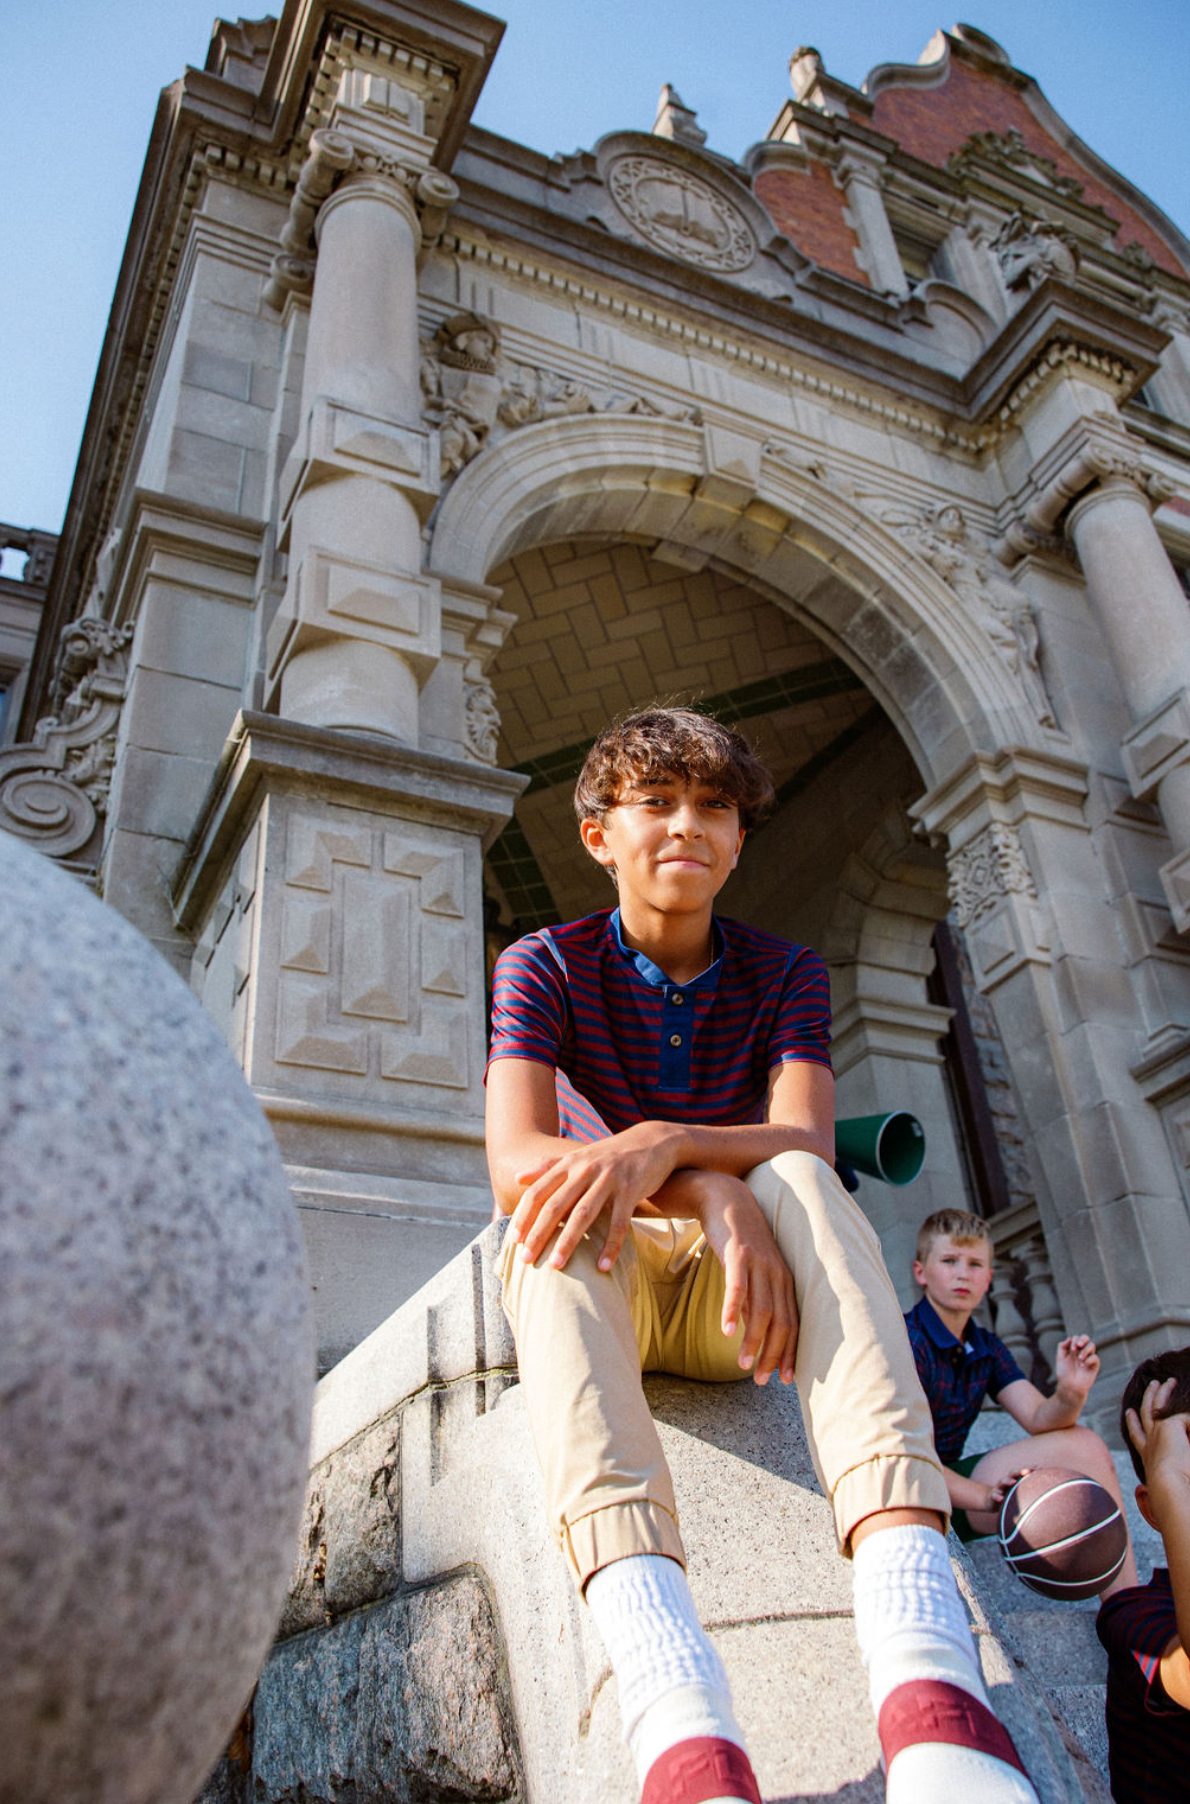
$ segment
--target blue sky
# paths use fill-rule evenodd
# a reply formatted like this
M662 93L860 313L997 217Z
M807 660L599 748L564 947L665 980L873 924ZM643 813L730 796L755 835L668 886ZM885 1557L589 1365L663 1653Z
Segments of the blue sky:
M203 65L214 13L210 0L26 0L6 22L0 149L5 178L3 275L0 279L0 521L57 531L64 512L103 333L159 90L191 64ZM672 82L707 131L710 149L737 157L766 131L788 94L788 59L799 44L814 44L832 73L857 86L877 62L915 62L937 26L955 22L934 0L753 0L740 10L713 0L509 0L492 8L509 26L474 118L487 128L546 152L587 147L606 131L651 126L661 83ZM1184 131L1186 71L1190 66L1190 3L1185 0L971 0L970 22L999 41L1079 134L1190 233L1190 166Z

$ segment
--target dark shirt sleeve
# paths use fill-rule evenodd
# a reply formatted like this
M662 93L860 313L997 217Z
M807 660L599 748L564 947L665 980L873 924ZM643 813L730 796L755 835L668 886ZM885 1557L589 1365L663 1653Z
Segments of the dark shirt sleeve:
M1173 1712L1185 1715L1184 1708L1169 1697L1160 1678L1160 1660L1177 1631L1176 1616L1171 1599L1153 1596L1148 1586L1117 1593L1102 1604L1096 1622L1097 1634L1116 1670L1131 1670L1135 1681L1143 1688L1145 1708L1159 1713Z
M819 956L808 947L796 947L791 955L786 971L769 1041L768 1068L789 1061L806 1061L818 1063L830 1068L829 1046L831 1021L829 980L825 965Z
M998 1336L988 1335L993 1344L993 1367L987 1390L994 1400L1007 1385L1026 1379L1025 1375L1003 1342Z
M567 1003L562 974L540 935L533 934L513 944L498 957L493 975L492 1028L489 1064L498 1058L513 1057L530 1060L556 1068L567 1024Z

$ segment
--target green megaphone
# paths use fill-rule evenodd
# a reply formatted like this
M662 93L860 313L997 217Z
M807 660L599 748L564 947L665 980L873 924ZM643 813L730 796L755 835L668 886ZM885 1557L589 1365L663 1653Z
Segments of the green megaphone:
M905 1185L913 1181L921 1171L925 1156L925 1138L923 1129L916 1117L904 1110L840 1120L835 1123L836 1158L839 1162L892 1185Z

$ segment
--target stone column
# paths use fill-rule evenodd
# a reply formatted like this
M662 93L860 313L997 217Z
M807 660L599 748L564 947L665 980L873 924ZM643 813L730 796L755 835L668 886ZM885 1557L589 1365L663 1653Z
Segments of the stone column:
M332 129L316 134L283 245L301 235L331 168L339 183L318 207L314 229L317 248L299 435L280 482L281 544L289 559L286 595L268 635L269 677L284 717L310 725L382 732L408 745L418 744L418 693L441 653L439 584L421 570L421 526L438 492L438 445L421 418L417 305L417 258L422 239L418 200L440 212L456 191L450 179L427 167L434 143L424 135L421 101L397 82L352 70L344 75Z
M1109 475L1075 502L1068 515L1069 529L1085 575L1088 595L1107 644L1135 725L1122 744L1124 760L1133 792L1139 798L1155 798L1176 851L1160 873L1174 920L1180 930L1190 929L1190 610L1152 521L1149 499L1131 476Z
M885 208L881 180L883 160L863 155L850 146L837 164L836 177L844 189L852 223L860 240L866 270L874 290L899 296L908 293L908 285Z

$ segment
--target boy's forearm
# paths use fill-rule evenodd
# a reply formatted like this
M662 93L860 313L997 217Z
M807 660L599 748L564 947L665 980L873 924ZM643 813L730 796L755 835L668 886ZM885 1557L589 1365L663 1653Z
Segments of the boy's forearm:
M797 1150L811 1152L829 1163L833 1163L833 1130L823 1131L799 1124L767 1122L738 1126L712 1127L677 1125L677 1136L673 1149L673 1166L675 1173L685 1169L716 1171L739 1177L784 1152Z
M944 1468L944 1475L952 1507L966 1511L985 1511L989 1508L987 1484Z
M1075 1426L1085 1401L1085 1396L1064 1392L1060 1385L1051 1396L1045 1398L1037 1410L1031 1428L1031 1433L1038 1434Z

